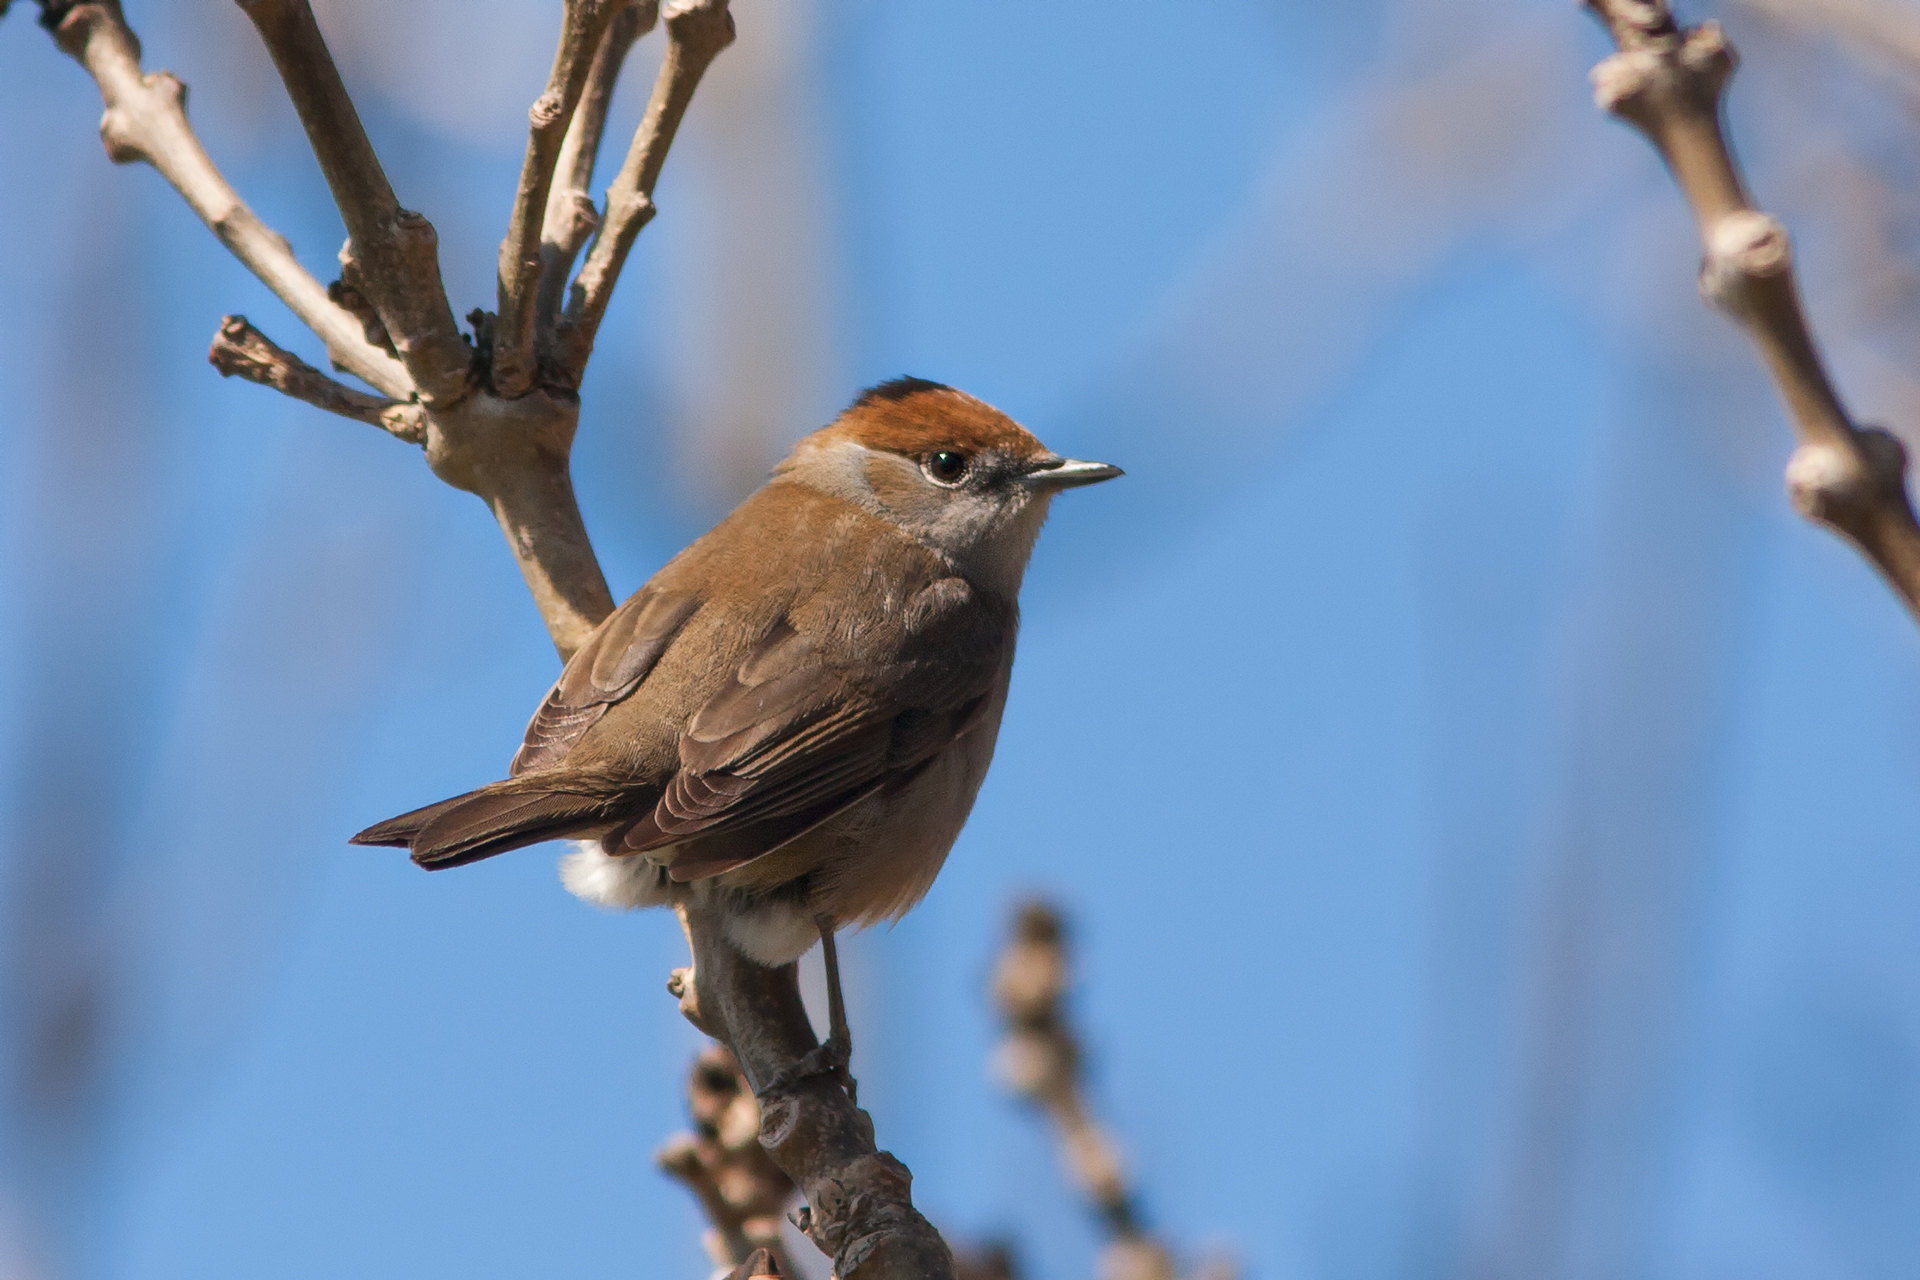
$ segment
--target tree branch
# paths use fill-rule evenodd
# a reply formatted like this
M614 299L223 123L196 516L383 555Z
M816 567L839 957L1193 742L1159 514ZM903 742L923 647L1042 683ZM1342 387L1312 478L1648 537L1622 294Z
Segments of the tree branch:
M803 1076L780 1088L768 1089L769 1081L786 1078L818 1044L801 1001L794 964L770 970L742 957L725 939L720 918L696 907L679 910L694 962L690 969L676 970L669 985L690 1022L731 1049L763 1108L759 1142L805 1195L808 1205L797 1218L803 1230L834 1260L834 1275L844 1280L952 1280L955 1264L943 1240L911 1203L909 1170L890 1154L876 1148L872 1122L837 1083L824 1076Z
M566 316L564 386L533 385L511 399L470 375L475 361L452 319L438 267L435 235L425 219L400 208L304 0L240 0L272 54L350 233L338 293L352 313L303 275L301 316L370 372L374 384L414 403L399 404L354 392L299 361L237 317L230 317L209 355L216 367L422 442L428 463L442 480L480 495L493 510L562 657L569 657L614 607L573 494L568 459L578 421L577 385L623 259L648 212L661 165L700 76L734 32L724 0L683 0L669 10L667 58ZM794 965L770 971L745 959L725 941L718 916L683 911L694 964L673 982L687 1016L732 1049L762 1108L750 1132L809 1201L801 1226L833 1259L840 1280L951 1280L954 1262L939 1235L911 1205L909 1171L875 1144L871 1120L834 1080L798 1071L818 1045L799 997ZM615 37L599 38L619 0L575 0L555 63L556 115L537 108L502 274L502 296L521 306L537 282L525 251L532 222L569 262L582 232L568 221L567 206L585 189L621 56L643 24L637 14ZM130 102L135 124L165 119L188 143L177 84L140 79L137 46L114 0L102 0L59 15L62 40L104 82L110 151L151 157L215 227L247 230L235 252L263 255L260 240L291 264L284 245L227 209L209 211L203 186L176 176L159 157L183 150L207 181L218 180L196 144L167 147L120 121L113 107ZM482 356L502 360L514 387L522 337L476 321ZM712 1178L712 1206L764 1208L758 1191L739 1201L695 1150L694 1165ZM734 1271L738 1278L777 1273L771 1254L760 1250ZM560 206L547 236L557 171ZM733 1245L753 1242L744 1217ZM391 341L398 363L374 344Z
M1066 1016L1063 999L1071 977L1064 922L1052 907L1035 901L1020 908L1013 936L993 972L993 995L1004 1020L1005 1034L996 1054L1000 1074L1013 1091L1045 1112L1058 1130L1070 1176L1094 1206L1108 1234L1099 1273L1113 1280L1175 1280L1178 1273L1170 1252L1144 1229L1117 1149L1095 1121L1084 1095L1081 1045Z
M269 387L334 414L378 426L401 439L417 444L423 443L427 431L418 405L374 396L346 387L273 343L242 316L226 316L209 352L209 362L225 377L236 376Z
M696 1132L674 1136L655 1156L660 1169L689 1188L700 1202L712 1226L706 1244L715 1265L733 1267L750 1261L757 1249L771 1251L782 1274L797 1275L781 1245L782 1211L795 1190L792 1182L760 1146L761 1113L752 1091L732 1054L722 1045L712 1044L697 1056L687 1082L687 1097Z
M615 15L597 51L581 99L562 146L543 220L537 324L549 331L555 323L574 259L600 221L591 193L591 183L611 101L626 58L634 42L657 24L659 0L635 0Z
M1792 272L1792 249L1784 226L1753 206L1724 134L1720 107L1736 58L1718 22L1682 31L1665 0L1586 0L1613 36L1619 51L1602 61L1591 73L1598 105L1638 128L1660 152L1691 207L1705 250L1699 285L1704 299L1743 325L1768 368L1801 442L1785 470L1788 493L1801 513L1832 528L1856 544L1920 618L1920 531L1905 486L1906 450L1884 430L1853 423L1832 385L1802 310Z
M164 176L229 250L294 311L325 343L331 362L398 400L412 397L413 382L399 361L365 341L359 321L329 299L326 289L298 263L285 239L263 224L221 175L192 130L185 113L186 87L169 72L142 74L140 42L127 25L119 0L99 0L45 13L59 47L83 65L97 82L105 107L100 130L110 158L118 164L144 160Z
M616 281L637 235L656 210L651 196L683 115L705 70L734 37L734 25L725 0L677 0L664 10L669 45L647 108L620 173L609 189L606 209L586 261L571 290L563 321L557 334L559 377L569 386L578 387Z
M437 256L437 234L425 216L401 208L359 119L306 0L238 0L260 33L299 115L349 233L352 253L362 265L362 290L376 308L425 405L436 408L451 405L467 395L472 353L456 326L442 283Z
M483 392L427 415L426 458L440 479L480 496L493 510L562 660L569 658L613 608L613 599L584 525L571 480L569 454L578 423L579 401L538 390L510 402Z
M495 393L514 400L531 388L534 376L535 309L543 261L541 250L543 225L556 164L608 23L626 0L566 0L561 32L547 86L529 111L529 139L507 233L500 250L498 280L498 319L494 335L492 380Z

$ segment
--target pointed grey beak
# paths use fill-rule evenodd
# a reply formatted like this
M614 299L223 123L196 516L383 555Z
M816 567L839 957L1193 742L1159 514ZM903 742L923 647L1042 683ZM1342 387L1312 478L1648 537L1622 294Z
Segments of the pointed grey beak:
M1046 490L1055 490L1094 484L1124 475L1122 468L1107 463L1052 457L1036 462L1023 478L1024 483L1031 487Z

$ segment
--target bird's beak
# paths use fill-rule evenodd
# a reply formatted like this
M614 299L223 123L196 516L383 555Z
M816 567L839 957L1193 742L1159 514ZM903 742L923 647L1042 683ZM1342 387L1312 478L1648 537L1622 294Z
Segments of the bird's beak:
M1039 460L1028 470L1022 481L1030 487L1042 490L1057 490L1094 484L1124 475L1122 468L1101 462L1060 458L1055 456Z

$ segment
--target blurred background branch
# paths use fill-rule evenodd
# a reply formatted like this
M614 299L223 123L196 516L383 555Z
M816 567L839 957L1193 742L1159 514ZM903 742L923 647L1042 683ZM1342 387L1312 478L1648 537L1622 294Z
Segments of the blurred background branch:
M997 1073L1011 1091L1041 1111L1054 1126L1066 1170L1098 1216L1107 1238L1097 1269L1101 1280L1176 1280L1181 1275L1168 1248L1144 1227L1135 1189L1130 1185L1119 1150L1109 1134L1095 1120L1086 1093L1084 1047L1068 1016L1065 1000L1073 979L1066 924L1056 907L1033 900L1018 908L1010 939L994 966L991 992L1002 1019L1003 1035L994 1055ZM1190 1273L1197 1280L1233 1280L1234 1268L1217 1259ZM1006 1254L987 1255L976 1265L990 1272L997 1262L1011 1269Z
M1699 280L1703 298L1745 327L1767 365L1801 441L1787 468L1787 487L1797 509L1854 541L1920 620L1920 530L1906 488L1907 451L1897 438L1882 429L1857 427L1840 401L1806 320L1793 274L1793 251L1785 225L1754 207L1723 132L1722 97L1736 60L1718 22L1685 30L1677 25L1665 0L1587 0L1609 29L1620 51L1596 66L1592 76L1598 105L1636 126L1660 152L1693 210L1706 253Z
M798 1277L781 1240L783 1216L796 1191L792 1180L774 1163L760 1143L761 1111L730 1050L712 1043L697 1056L687 1079L686 1096L694 1131L672 1137L655 1156L659 1168L687 1188L699 1202L710 1225L703 1244L715 1265L729 1268L750 1264L757 1250L767 1251L783 1276Z

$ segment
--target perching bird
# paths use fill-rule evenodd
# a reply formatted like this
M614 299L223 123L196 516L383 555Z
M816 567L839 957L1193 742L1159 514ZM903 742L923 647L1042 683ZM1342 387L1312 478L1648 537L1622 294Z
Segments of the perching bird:
M975 398L938 383L906 377L865 391L833 424L803 439L763 486L608 617L572 658L531 722L508 779L390 820L353 836L354 843L406 846L423 868L447 868L557 837L585 841L561 866L566 886L591 902L627 907L668 904L685 895L721 906L728 938L748 957L772 967L789 962L839 927L896 919L925 895L968 816L992 756L1012 669L1020 583L1054 493L1121 475L1116 466L1060 458L1008 417Z

